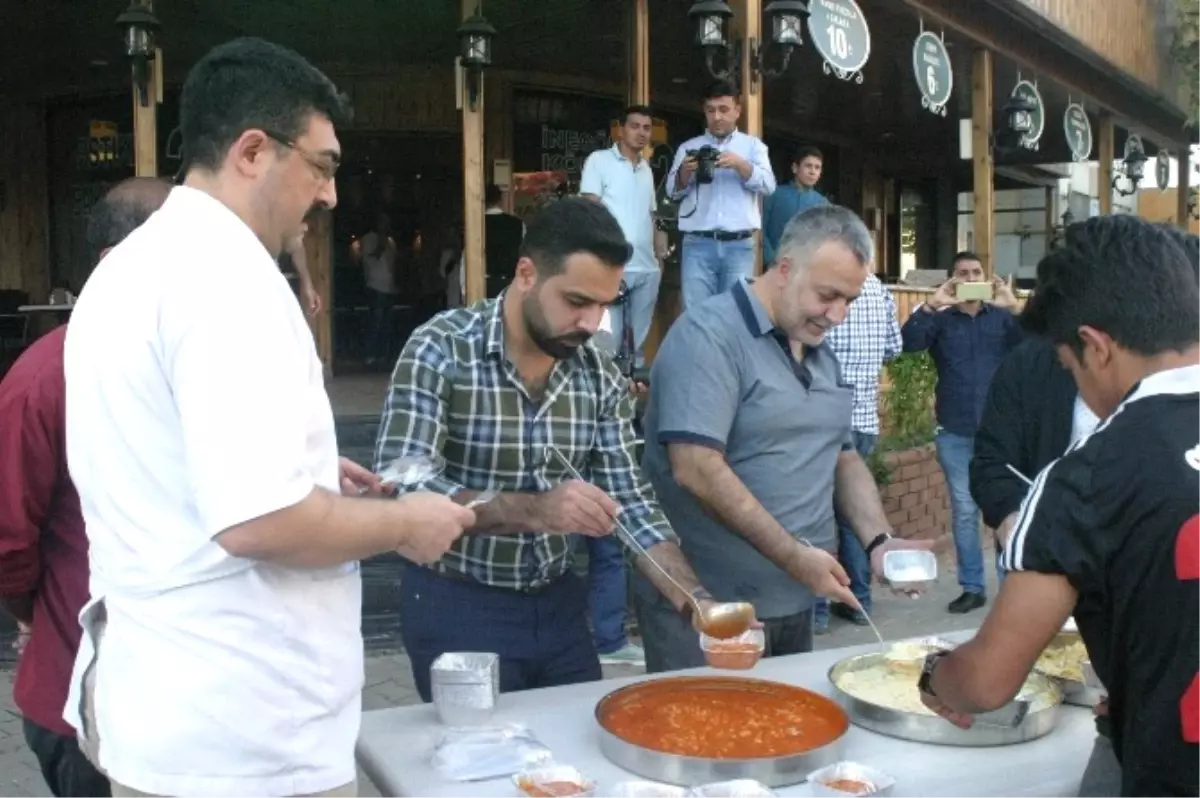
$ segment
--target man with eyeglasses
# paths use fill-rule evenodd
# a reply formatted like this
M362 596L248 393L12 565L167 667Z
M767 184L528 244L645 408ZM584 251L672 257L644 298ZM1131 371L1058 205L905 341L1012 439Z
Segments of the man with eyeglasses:
M238 39L215 49L194 65L183 86L180 116L187 171L158 212L101 261L76 305L65 344L67 451L70 474L79 492L89 545L91 599L79 616L83 633L64 713L88 758L110 779L113 795L354 795L363 677L359 560L389 550L421 563L438 559L474 520L474 513L430 492L386 502L358 496L382 487L370 472L338 457L333 418L311 332L276 259L312 209L336 205L333 177L341 154L334 127L347 113L345 101L328 79L295 52L257 39Z

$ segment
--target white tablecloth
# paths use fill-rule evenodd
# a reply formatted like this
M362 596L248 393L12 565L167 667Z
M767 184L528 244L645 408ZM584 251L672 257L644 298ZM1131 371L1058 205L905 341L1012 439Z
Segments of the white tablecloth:
M1063 705L1056 730L1041 739L1018 745L982 748L950 747L916 743L884 736L853 726L845 741L844 758L882 769L896 778L895 796L1075 796L1096 734L1091 711ZM468 784L448 781L431 768L428 760L434 741L442 729L431 704L365 712L356 752L359 763L384 796L512 796L516 794L509 778ZM526 724L553 751L556 762L574 766L599 782L597 796L620 781L640 779L608 762L599 749L593 711L599 699L617 688L649 677L644 676L501 695L495 721ZM874 645L843 648L764 660L747 675L801 686L828 695L832 691L826 675L829 668L844 657L875 649ZM784 796L810 796L807 784L777 789ZM690 673L720 673L728 676L731 672L702 669ZM963 634L944 636L962 639Z

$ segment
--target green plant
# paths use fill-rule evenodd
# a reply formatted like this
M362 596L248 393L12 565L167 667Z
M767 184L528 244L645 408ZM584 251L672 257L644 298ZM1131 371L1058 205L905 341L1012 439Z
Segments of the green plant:
M1172 59L1179 70L1179 81L1182 88L1182 100L1186 105L1185 109L1189 118L1189 124L1195 128L1200 107L1200 4L1195 0L1176 0L1176 23L1171 51Z
M937 379L936 367L927 352L903 354L889 362L885 368L890 385L882 395L882 410L887 422L887 433L879 448L884 451L891 451L910 448L928 443L932 440L935 428L933 409L933 400Z

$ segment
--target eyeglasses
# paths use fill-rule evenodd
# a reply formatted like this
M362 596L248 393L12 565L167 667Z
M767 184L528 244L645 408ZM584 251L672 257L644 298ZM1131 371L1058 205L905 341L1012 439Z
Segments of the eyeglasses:
M295 141L279 133L264 129L263 133L269 138L279 144L293 151L314 168L323 180L330 181L334 179L341 164L340 159L335 156L325 156L316 154L297 145Z

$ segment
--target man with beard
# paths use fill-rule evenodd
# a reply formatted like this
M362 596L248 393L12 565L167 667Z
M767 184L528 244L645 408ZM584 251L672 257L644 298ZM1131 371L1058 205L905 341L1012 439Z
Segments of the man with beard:
M490 489L501 493L476 509L477 525L429 569L410 564L401 578L401 630L420 696L430 700L430 664L446 651L492 651L500 655L500 690L510 691L600 679L601 671L586 620L585 584L571 573L571 535L607 536L619 521L703 608L711 602L673 540L674 534L636 463L631 400L627 383L611 360L591 343L606 306L616 298L630 249L614 217L601 203L573 196L550 204L530 220L513 282L499 298L441 314L414 332L398 361L386 400L376 452L377 467L403 455L443 455L446 469L424 486L466 503ZM643 556L634 565L683 617L692 612L686 595L672 586ZM834 568L820 551L798 559ZM572 468L588 481L573 479Z
M1120 796L1197 795L1200 784L1200 685L1198 681L1200 580L1200 342L1195 257L1175 235L1130 215L1093 218L1070 229L1064 245L1039 263L1037 289L1022 316L1022 325L1054 347L1088 408L1101 420L1094 430L1036 475L1006 544L1002 561L1008 572L994 607L974 638L951 652L935 652L926 659L918 687L926 705L957 725L968 727L973 714L998 708L1015 696L1037 659L1073 613L1097 675L1108 691L1108 720L1112 749L1120 763Z
M859 608L844 571L831 553L837 548L836 508L862 544L872 572L882 579L882 561L887 550L932 547L930 542L893 540L874 479L855 448L852 433L853 388L843 382L837 357L825 339L830 328L842 322L870 272L875 250L868 229L852 211L836 205L820 205L798 214L785 228L774 264L759 279L739 281L730 291L688 309L670 330L654 362L646 421L645 469L679 535L688 561L720 600L751 602L765 625L767 657L811 651L814 598L825 595ZM650 672L703 666L703 652L656 596L635 578L634 596Z
M334 128L348 109L329 79L293 51L256 39L239 39L217 47L196 63L184 82L180 107L182 142L188 163L184 184L173 189L160 210L108 254L91 276L69 323L65 347L67 452L70 475L79 493L89 544L91 599L79 616L83 631L64 714L89 758L111 781L113 795L353 795L363 676L359 559L396 549L414 561L437 560L475 517L441 496L425 493L390 502L358 497L360 490L379 490L378 478L337 455L333 418L311 332L275 259L314 206L333 207L340 148Z

